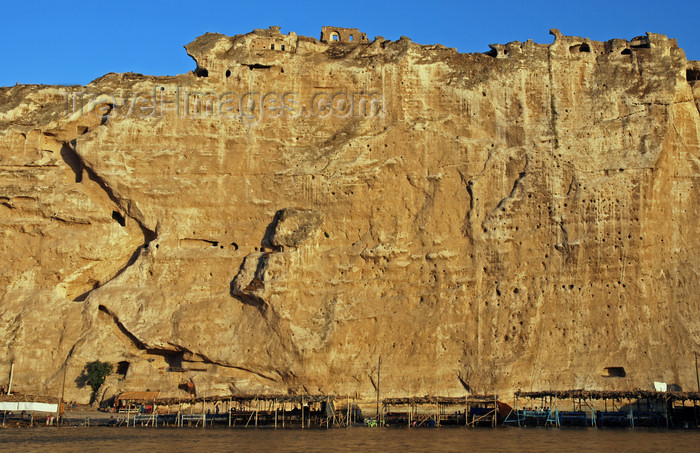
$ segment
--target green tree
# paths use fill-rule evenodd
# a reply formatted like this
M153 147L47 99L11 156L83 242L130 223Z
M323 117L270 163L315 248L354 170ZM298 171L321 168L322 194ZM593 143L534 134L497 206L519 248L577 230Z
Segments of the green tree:
M92 390L91 400L94 401L98 391L104 383L106 379L113 371L113 365L108 362L104 362L98 360L91 362L86 364L84 372L84 383L89 386Z

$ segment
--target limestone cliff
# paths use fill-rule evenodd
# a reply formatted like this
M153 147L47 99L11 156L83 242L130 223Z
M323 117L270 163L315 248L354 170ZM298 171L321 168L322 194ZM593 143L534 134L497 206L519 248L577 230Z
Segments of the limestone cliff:
M700 63L688 62L674 40L655 34L603 43L559 34L550 45L517 42L493 46L487 54L462 54L443 46L420 46L405 38L395 41L322 42L271 28L233 37L206 34L185 47L198 64L195 72L168 78L111 73L83 87L23 86L0 88L0 256L0 375L7 376L14 360L16 387L27 392L57 394L67 365L66 399L87 400L90 392L73 384L86 362L100 358L120 365L106 387L106 396L122 390L160 390L164 396L181 394L189 381L201 396L237 392L316 392L373 397L377 358L382 356L382 395L394 396L561 388L648 389L654 379L694 389L694 352L700 345L700 227L696 219L700 200ZM604 377L606 367L624 367L625 378Z

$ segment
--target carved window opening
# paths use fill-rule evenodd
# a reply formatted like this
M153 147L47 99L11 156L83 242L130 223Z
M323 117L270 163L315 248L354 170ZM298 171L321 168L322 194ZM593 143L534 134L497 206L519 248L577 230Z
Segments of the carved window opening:
M225 75L227 78L230 77L231 73L230 69L228 71L227 69Z
M631 49L627 48L623 50L622 50L621 54L624 55L631 55Z
M275 45L273 44L271 44L271 50L274 50L275 49Z
M197 77L208 77L208 69L197 67L194 72Z
M335 41L336 42L340 41L340 37L338 33L336 32L332 32L330 35L330 37L331 41Z
M285 45L281 45L281 50L284 51L286 50L286 46Z
M352 41L354 40L354 36L352 34L350 35L349 36L349 41L353 42Z

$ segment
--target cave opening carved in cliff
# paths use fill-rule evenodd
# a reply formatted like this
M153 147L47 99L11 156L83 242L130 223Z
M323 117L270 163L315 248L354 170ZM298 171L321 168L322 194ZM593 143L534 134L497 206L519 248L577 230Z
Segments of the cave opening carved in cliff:
M610 377L623 378L627 376L627 375L626 371L624 367L615 366L613 367L608 367L604 368L602 375L604 377Z
M574 45L569 48L570 53L576 53L576 52L580 53L585 52L590 54L591 50L590 46L586 43L581 43L583 44Z
M116 376L117 374L120 379L122 379L126 378L130 364L130 362L126 361L121 361L117 363L116 372Z
M688 82L694 82L700 80L700 69L690 68L686 70L686 78Z

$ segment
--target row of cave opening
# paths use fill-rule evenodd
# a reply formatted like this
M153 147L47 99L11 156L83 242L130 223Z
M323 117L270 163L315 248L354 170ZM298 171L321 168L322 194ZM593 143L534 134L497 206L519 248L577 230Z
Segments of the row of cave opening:
M584 53L590 53L591 49L590 45L586 43L581 43L569 47L569 54ZM642 44L640 45L633 45L629 47L631 48L626 48L621 51L621 55L632 55L632 49L648 48L652 47L648 44ZM485 53L486 55L494 57L498 57L498 52L495 48ZM508 50L505 50L505 54L508 55Z
M626 371L624 367L605 367L602 374L603 377L614 377L625 378L627 375ZM178 353L170 355L166 355L166 359L171 369L178 369L182 368L182 356ZM128 372L131 363L127 361L121 361L117 363L115 373L119 379L124 379Z
M272 67L271 65L267 65L254 63L255 64L244 64L244 66L247 66L251 71L257 69L271 69ZM207 69L199 67L195 69L194 74L198 77L208 77L209 75ZM228 78L230 77L232 73L230 69L225 70L225 77ZM284 69L281 67L280 73L284 73Z
M125 227L126 225L126 220L125 216L121 214L117 211L112 211L112 219L116 221L120 226ZM221 245L219 241L217 241L202 239L201 241L211 244L212 247L217 247L223 249L225 245ZM234 250L238 250L239 247L237 243L231 241L230 245Z

